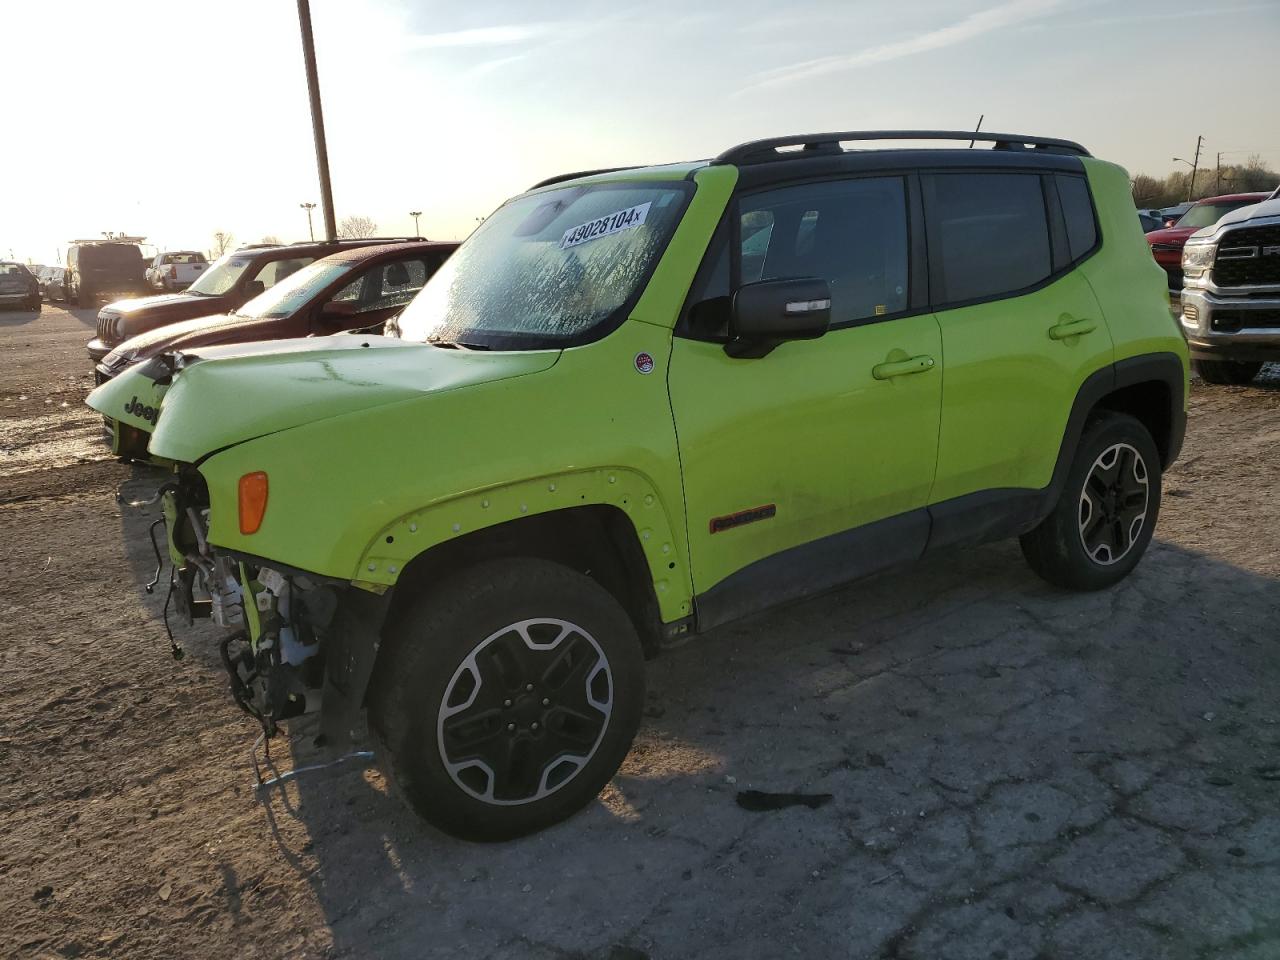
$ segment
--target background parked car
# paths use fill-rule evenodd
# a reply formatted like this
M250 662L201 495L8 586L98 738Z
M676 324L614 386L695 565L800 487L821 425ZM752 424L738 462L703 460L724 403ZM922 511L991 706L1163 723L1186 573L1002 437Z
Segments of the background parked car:
M1169 207L1161 208L1159 212L1163 219L1166 227L1172 226L1194 205L1194 201L1186 201Z
M1245 193L1206 198L1194 203L1173 226L1147 233L1146 238L1157 262L1168 274L1170 291L1181 291L1183 284L1182 253L1186 240L1199 229L1212 225L1228 212L1257 203L1267 198L1267 193Z
M179 321L231 312L293 273L317 260L340 250L422 238L399 237L247 247L228 253L210 265L186 291L149 296L109 303L98 314L96 337L87 344L88 355L96 365L109 351L130 337Z
M37 278L43 299L50 302L55 301L63 301L68 299L66 288L66 268L58 266L47 266Z
M96 382L103 383L131 365L163 352L226 344L328 335L349 330L380 332L384 323L408 304L459 245L451 242L420 241L347 249L313 262L230 313L201 317L161 327L129 339L112 350L95 369Z
M1164 228L1164 221L1159 215L1158 211L1147 211L1139 210L1138 215L1142 229L1144 234Z
M100 298L112 298L141 293L147 289L144 275L145 263L139 244L142 238L121 240L84 240L72 242L67 252L66 283L69 298L74 298L80 307L93 306Z
M41 300L38 282L25 265L16 262L0 261L0 307L16 307L27 310L40 310Z
M158 254L145 271L148 285L157 290L175 291L187 289L207 268L208 262L204 254L197 251L172 251Z

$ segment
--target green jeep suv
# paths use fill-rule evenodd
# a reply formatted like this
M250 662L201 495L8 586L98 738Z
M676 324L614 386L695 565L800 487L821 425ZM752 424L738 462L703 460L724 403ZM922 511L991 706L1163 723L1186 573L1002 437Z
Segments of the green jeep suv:
M559 821L589 802L618 770L642 717L645 658L689 635L938 551L1018 535L1030 567L1051 583L1078 591L1110 587L1133 570L1151 540L1160 505L1162 472L1179 453L1185 425L1188 350L1169 312L1164 277L1142 238L1125 171L1066 141L1015 135L907 131L799 136L739 145L710 161L569 175L541 182L490 215L382 336L343 336L162 354L95 390L88 403L117 422L117 445L173 464L162 493L172 566L169 597L182 619L209 616L228 629L221 651L236 701L271 734L288 718L318 710L323 738L338 748L368 719L385 768L423 818L460 837L512 838ZM855 149L863 141L981 141L989 149Z

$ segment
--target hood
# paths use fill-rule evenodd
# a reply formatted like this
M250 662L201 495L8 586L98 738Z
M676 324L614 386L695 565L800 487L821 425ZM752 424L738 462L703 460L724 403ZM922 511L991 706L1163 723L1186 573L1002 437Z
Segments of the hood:
M179 293L157 295L117 300L110 303L103 307L101 311L115 315L126 315L141 311L160 310L210 299L193 294Z
M550 368L561 354L556 350L489 353L446 349L377 336L341 335L209 348L174 356L166 353L137 365L92 391L86 403L99 412L154 434L148 448L153 456L193 463L215 450L299 425L448 390L534 373Z
M1150 244L1166 244L1180 246L1184 244L1186 240L1197 228L1170 227L1145 233L1145 237Z
M137 335L123 342L112 351L116 355L134 360L144 359L168 349L182 350L200 346L242 340L246 341L270 338L272 326L278 327L281 318L251 320L221 313L171 323Z
M1226 214L1215 224L1210 227L1206 228L1210 233L1224 226L1258 218L1280 216L1280 199L1274 199L1238 208Z

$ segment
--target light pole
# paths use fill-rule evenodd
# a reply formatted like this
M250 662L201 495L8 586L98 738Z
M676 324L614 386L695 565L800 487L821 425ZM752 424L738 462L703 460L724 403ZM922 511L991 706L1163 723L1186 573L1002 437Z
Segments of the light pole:
M422 235L420 233L418 220L421 215L422 211L410 211L410 215L414 220L414 237Z
M309 232L311 241L314 241L314 232L312 222L312 211L316 205L314 202L304 202L299 204L300 208L305 209L307 214Z
M320 185L322 210L327 240L334 241L337 236L335 215L333 205L327 149L322 112L311 20L309 0L297 0L305 69L307 80Z
M1171 158L1176 162L1181 162L1192 167L1192 171L1188 187L1187 200L1190 201L1194 192L1195 180L1198 170L1198 160L1204 138L1202 135L1197 137L1197 142L1194 157L1194 161L1190 161L1180 158Z

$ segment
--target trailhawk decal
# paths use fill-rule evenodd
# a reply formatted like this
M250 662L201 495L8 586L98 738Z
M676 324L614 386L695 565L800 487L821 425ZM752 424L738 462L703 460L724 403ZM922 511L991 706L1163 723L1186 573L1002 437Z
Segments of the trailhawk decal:
M644 223L653 201L649 201L566 230L561 241L560 248L565 249L628 229L639 227Z
M751 523L776 517L776 504L768 504L728 515L712 518L709 525L709 532L713 534Z

